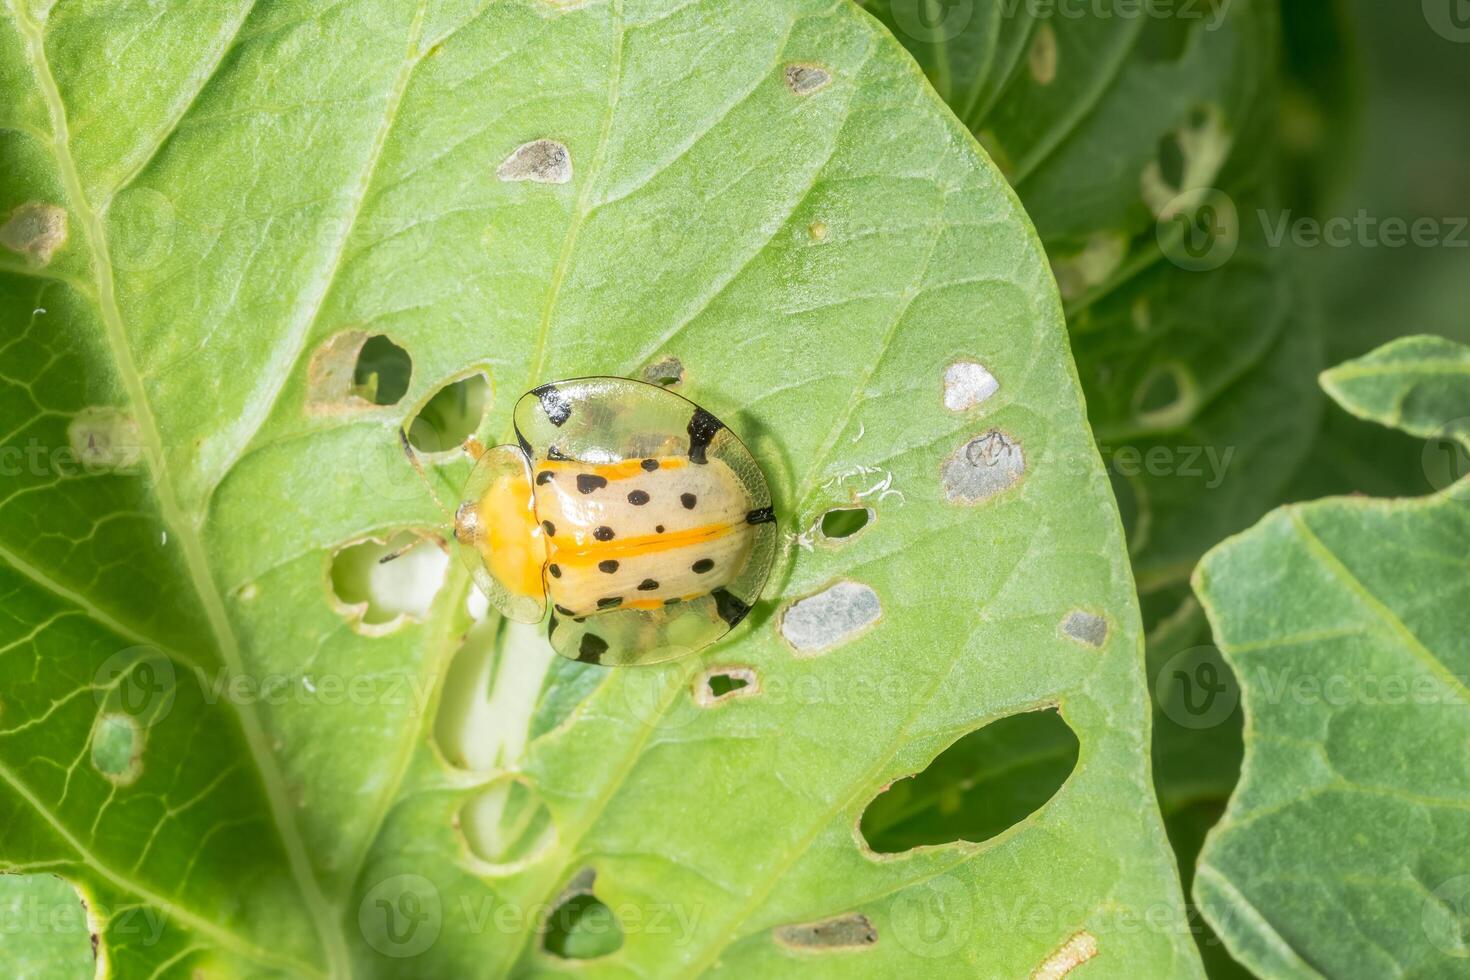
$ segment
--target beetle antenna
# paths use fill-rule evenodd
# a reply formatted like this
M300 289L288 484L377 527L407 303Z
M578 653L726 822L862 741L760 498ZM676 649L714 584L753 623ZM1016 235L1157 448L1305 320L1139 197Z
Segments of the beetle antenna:
M411 443L405 430L400 428L398 432L400 443L407 458L434 501L446 518L451 528L455 523L454 512L444 504L428 477L418 456ZM390 557L397 557L396 554ZM380 559L382 561L390 559Z
M377 564L386 564L401 557L405 554L425 541L430 541L448 554L448 545L441 536L418 531L412 541L379 558Z

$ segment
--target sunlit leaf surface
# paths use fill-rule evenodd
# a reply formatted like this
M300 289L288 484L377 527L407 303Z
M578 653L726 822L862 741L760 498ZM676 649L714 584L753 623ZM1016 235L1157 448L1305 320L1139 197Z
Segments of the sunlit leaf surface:
M1047 974L1086 960L1097 975L1192 977L1199 970L1148 775L1148 719L1139 618L1116 508L1086 424L1055 285L1039 242L1009 188L890 37L852 5L789 0L751 4L635 2L7 3L0 31L4 356L0 416L11 473L0 496L0 858L7 868L62 873L98 908L156 910L162 934L129 930L120 914L99 923L103 950L120 975L490 976L571 968L598 976ZM460 566L426 543L388 566L374 563L410 530L442 531L444 519L398 450L400 426L425 451L508 437L510 406L528 385L593 372L672 382L739 432L766 468L786 540L772 586L743 629L699 660L614 673L555 659L538 631L480 618ZM864 850L856 826L875 796L987 722L1054 705L1079 742L1075 771L1032 815L978 845L959 841L882 857ZM465 477L463 454L450 447L428 461L443 496ZM826 510L870 507L869 523L845 537L822 533Z

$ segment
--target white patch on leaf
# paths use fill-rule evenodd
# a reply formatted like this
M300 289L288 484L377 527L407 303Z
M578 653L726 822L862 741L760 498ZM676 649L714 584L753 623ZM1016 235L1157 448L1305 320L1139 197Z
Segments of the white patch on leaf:
M964 412L984 402L998 391L999 382L986 367L975 361L962 360L949 364L944 373L944 405L949 411L959 413Z
M133 417L117 409L109 407L88 407L79 411L68 425L68 442L79 463L88 471L122 471L131 469L138 464L142 453L139 429Z
M0 229L0 245L27 258L32 264L45 266L68 239L68 216L64 209L55 205L38 202L30 202L15 208Z
M1017 484L1025 473L1025 464L1021 444L997 428L967 442L943 463L941 473L946 498L953 503L971 505L982 503Z
M813 595L796 601L787 607L780 619L780 633L799 655L811 655L828 650L856 636L878 620L882 613L881 602L876 592L867 585L851 581L840 581Z

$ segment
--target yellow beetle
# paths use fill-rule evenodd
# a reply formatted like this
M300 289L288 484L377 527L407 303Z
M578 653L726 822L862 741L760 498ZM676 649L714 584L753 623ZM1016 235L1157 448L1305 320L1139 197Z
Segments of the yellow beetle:
M573 660L612 665L649 664L684 656L715 641L741 621L761 592L775 556L777 531L769 490L762 471L742 442L712 414L662 387L621 378L591 377L549 383L523 395L512 412L518 443L482 452L455 515L454 536L477 582L503 616L520 622L540 622L552 606L547 632L554 649Z

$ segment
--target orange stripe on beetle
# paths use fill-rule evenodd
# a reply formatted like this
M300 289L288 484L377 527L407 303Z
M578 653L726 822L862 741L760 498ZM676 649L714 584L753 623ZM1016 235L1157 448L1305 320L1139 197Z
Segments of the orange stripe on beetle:
M593 565L605 560L635 557L667 551L717 540L729 534L741 525L722 523L701 526L667 533L614 539L606 542L597 541L584 543L580 541L571 546L563 545L553 537L549 539L552 560L561 565Z
M688 459L681 457L662 456L628 459L608 464L589 464L576 461L544 460L538 463L536 468L538 477L542 472L583 474L598 476L610 481L636 478L654 471L679 469L688 465Z

